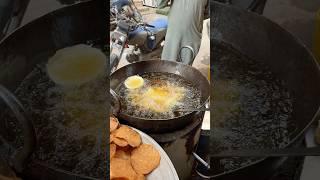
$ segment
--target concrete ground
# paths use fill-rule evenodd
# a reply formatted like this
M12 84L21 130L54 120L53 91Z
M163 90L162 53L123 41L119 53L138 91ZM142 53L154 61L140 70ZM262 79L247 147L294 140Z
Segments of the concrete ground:
M193 64L193 67L197 68L204 76L208 78L208 76L210 69L210 44L209 33L210 27L209 29L208 24L210 24L210 19L208 19L204 21L203 31L203 35L199 52L196 57ZM156 8L147 7L143 5L141 0L134 0L135 4L143 16L146 22L151 21L156 18L163 17L164 17L164 15L156 14ZM202 128L208 130L210 129L210 112L206 112ZM129 50L130 52L130 48L126 49L119 64L119 68L128 64L128 63L125 58L125 57ZM157 59L160 60L162 49L159 49L154 52L153 59ZM147 56L142 56L142 60L150 58Z

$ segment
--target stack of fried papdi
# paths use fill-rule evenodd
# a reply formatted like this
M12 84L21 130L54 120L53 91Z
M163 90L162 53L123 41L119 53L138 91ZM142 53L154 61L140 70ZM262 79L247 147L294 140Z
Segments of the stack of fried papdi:
M152 145L148 144L143 144L141 138L140 134L131 128L125 125L120 125L116 117L110 117L110 179L142 180L146 178L144 177L150 173L159 166L160 162L160 154Z

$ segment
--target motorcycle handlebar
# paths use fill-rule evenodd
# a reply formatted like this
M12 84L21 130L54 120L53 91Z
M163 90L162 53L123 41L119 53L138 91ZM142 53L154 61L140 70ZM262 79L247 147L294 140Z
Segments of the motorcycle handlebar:
M149 24L145 24L145 26L153 28L155 28L155 26Z

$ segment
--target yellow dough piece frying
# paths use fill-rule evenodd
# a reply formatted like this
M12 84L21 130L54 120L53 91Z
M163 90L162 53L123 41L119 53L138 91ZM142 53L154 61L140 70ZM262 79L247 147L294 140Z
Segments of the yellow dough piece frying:
M58 50L53 57L48 60L47 67L47 72L50 78L56 83L63 86L78 85L88 82L96 78L106 70L106 57L104 53L100 50L84 44L77 45Z
M126 87L126 88L131 89L136 89L142 87L144 84L144 80L141 76L135 75L133 76L131 76L126 79L124 83Z

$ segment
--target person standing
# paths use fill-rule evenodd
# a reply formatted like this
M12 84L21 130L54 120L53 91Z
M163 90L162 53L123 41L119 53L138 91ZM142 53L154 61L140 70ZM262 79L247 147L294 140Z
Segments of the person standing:
M165 39L165 41L161 58L163 60L177 61L179 58L179 52L182 47L189 47L181 49L181 55L182 63L192 65L194 58L197 54L200 48L203 24L204 16L206 9L207 4L208 6L208 0L174 0L171 4L170 11L168 17L168 27ZM192 52L193 49L194 55Z

